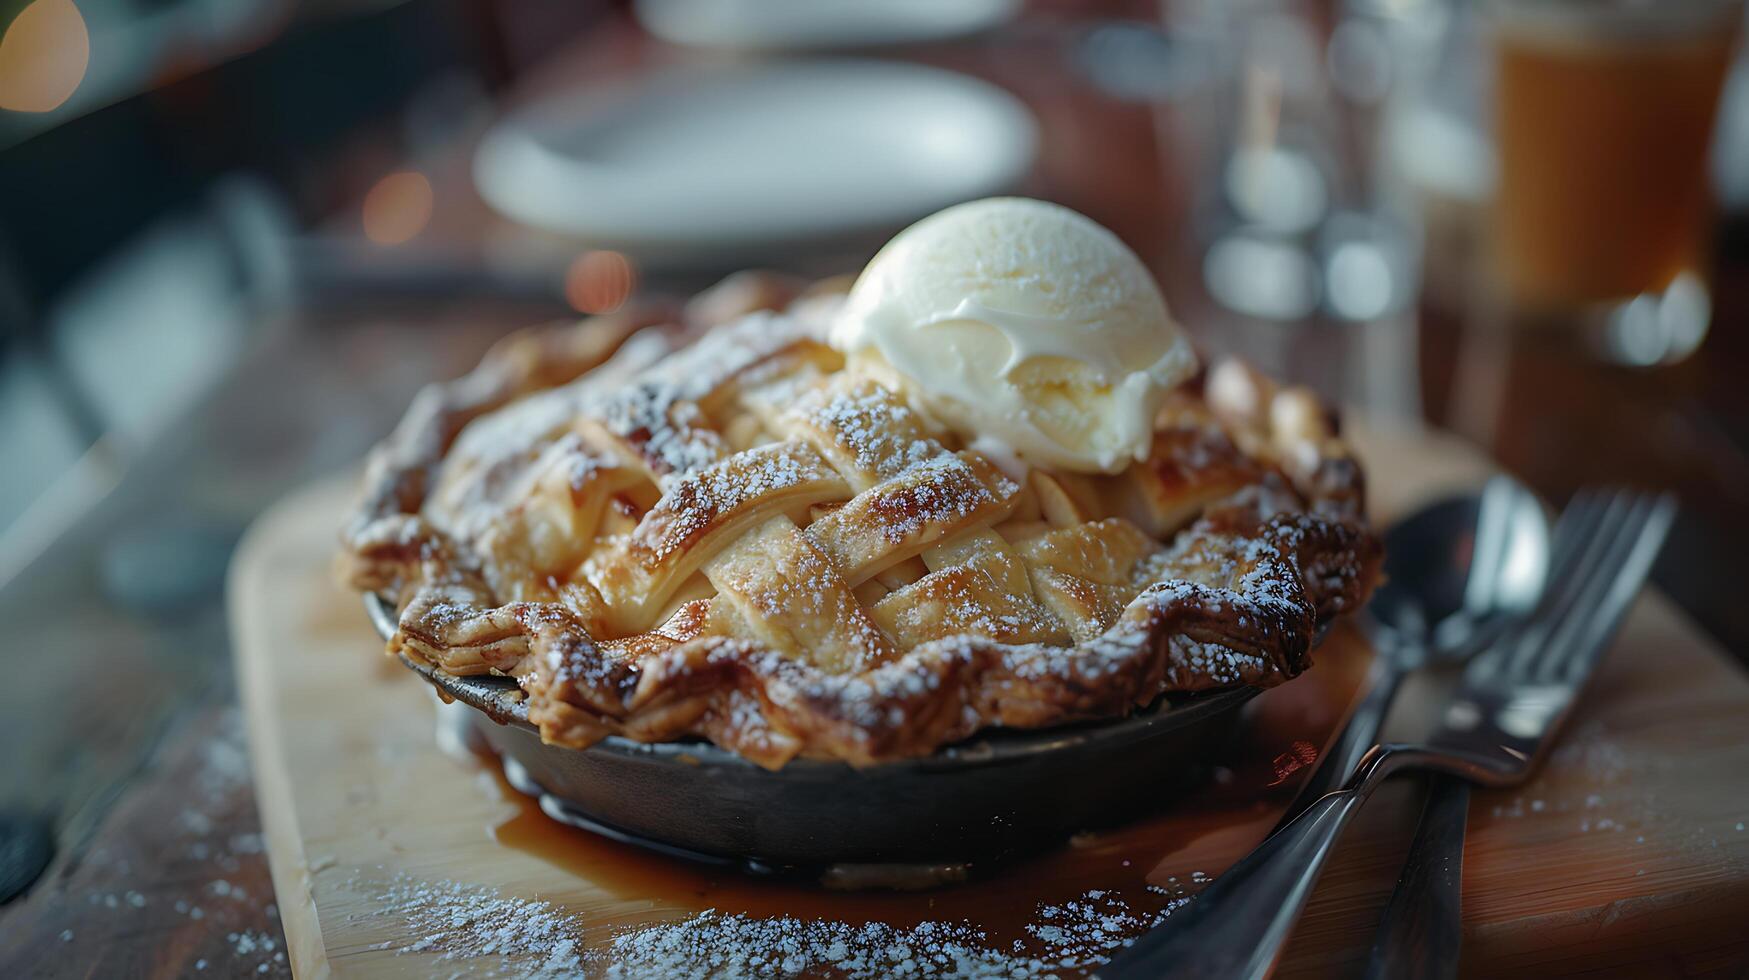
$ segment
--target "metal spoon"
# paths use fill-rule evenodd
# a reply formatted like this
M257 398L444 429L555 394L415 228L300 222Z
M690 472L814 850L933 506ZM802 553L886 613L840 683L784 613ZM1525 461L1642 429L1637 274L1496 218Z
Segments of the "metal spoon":
M1361 702L1276 826L1284 826L1313 802L1344 784L1366 751L1376 743L1391 704L1404 678L1424 665L1460 661L1482 649L1514 621L1532 612L1541 595L1547 569L1550 535L1548 520L1534 494L1509 477L1492 478L1479 493L1455 497L1426 506L1386 532L1385 580L1369 604L1366 623L1377 651Z
M1342 782L1376 738L1403 677L1425 665L1466 659L1497 639L1509 624L1531 613L1542 595L1548 569L1551 529L1542 508L1530 491L1506 477L1495 477L1478 496L1456 498L1423 509L1387 533L1386 581L1370 604L1372 633L1379 654L1373 669L1375 681L1325 765L1294 801L1287 820L1332 788L1317 777ZM1366 971L1370 978L1455 973L1460 947L1462 816L1468 805L1468 784L1458 780L1431 780L1418 840L1429 826L1457 826L1458 839L1433 852L1417 846L1404 877L1417 885L1416 903L1430 905L1411 927L1382 930ZM1434 857L1439 854L1439 868L1420 868Z
M1366 752L1376 744L1391 703L1406 676L1428 664L1459 660L1481 650L1515 621L1533 611L1541 595L1549 564L1550 528L1540 504L1526 488L1507 477L1495 477L1480 492L1427 505L1386 532L1385 583L1374 593L1366 623L1377 651L1360 704L1282 818L1278 830L1312 804L1347 781ZM1120 955L1095 975L1109 980L1158 975L1158 965L1145 955Z

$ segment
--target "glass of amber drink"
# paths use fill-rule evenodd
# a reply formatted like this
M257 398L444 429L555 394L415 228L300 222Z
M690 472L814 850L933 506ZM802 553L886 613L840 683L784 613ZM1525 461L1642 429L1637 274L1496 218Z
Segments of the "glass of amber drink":
M1608 356L1643 365L1677 359L1699 346L1711 314L1706 277L1713 216L1707 161L1719 96L1737 43L1744 5L1724 0L1496 0L1487 7L1495 68L1495 123L1498 170L1489 241L1495 292L1514 323L1578 327Z

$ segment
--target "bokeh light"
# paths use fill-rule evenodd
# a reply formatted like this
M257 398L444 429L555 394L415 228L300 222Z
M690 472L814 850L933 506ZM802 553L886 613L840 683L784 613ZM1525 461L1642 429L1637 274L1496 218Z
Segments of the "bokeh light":
M90 43L85 21L72 0L34 0L17 15L0 38L0 109L20 112L43 113L55 110L69 99L85 77L90 57Z
M1391 264L1391 256L1379 243L1362 240L1351 240L1336 246L1327 259L1325 291L1326 301L1336 315L1351 321L1364 321L1382 316L1390 310L1397 299L1398 288Z
M1678 275L1664 291L1643 293L1617 307L1610 313L1603 341L1606 355L1623 364L1646 367L1679 361L1693 353L1706 338L1712 314L1711 298L1704 283L1693 273L1685 272Z
M580 312L592 314L607 313L617 309L630 297L636 286L637 275L633 263L623 253L607 250L596 250L582 253L571 263L566 272L564 286L568 302Z
M391 246L405 243L420 234L430 221L433 209L433 193L431 184L423 174L413 171L391 173L379 180L367 193L363 203L362 223L365 236L378 245Z
M1320 284L1315 265L1310 255L1295 243L1239 229L1213 244L1205 257L1203 271L1205 283L1213 297L1232 310L1258 318L1276 320L1296 320L1310 314L1318 305Z

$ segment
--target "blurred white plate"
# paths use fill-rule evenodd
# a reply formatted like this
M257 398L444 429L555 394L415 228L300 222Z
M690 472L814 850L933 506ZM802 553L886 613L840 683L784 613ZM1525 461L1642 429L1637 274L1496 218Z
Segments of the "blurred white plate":
M658 37L676 44L747 49L812 49L922 42L965 36L1009 21L1018 11L1021 0L637 0L634 12L645 28Z
M830 60L688 69L656 74L625 87L540 104L503 120L488 133L476 153L473 172L481 194L495 209L514 220L598 247L618 248L648 259L706 261L755 246L790 245L894 227L949 204L1009 189L1027 172L1036 154L1036 127L1029 112L1012 96L979 80L929 67L860 60Z

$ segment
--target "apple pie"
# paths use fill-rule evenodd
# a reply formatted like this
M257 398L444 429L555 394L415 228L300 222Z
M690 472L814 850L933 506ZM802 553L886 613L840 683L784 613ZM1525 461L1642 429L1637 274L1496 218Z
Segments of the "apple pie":
M1304 390L1282 388L1230 361L1171 390L1157 414L1147 457L1113 473L1078 473L1001 458L936 420L899 379L826 343L826 299L811 295L782 310L750 311L709 327L625 314L509 337L469 376L425 390L399 428L370 458L362 499L343 532L346 579L400 610L390 650L458 675L494 673L514 678L526 692L529 718L549 743L582 748L611 733L646 742L704 738L770 768L802 755L865 765L928 753L990 727L1029 728L1124 716L1170 693L1283 682L1304 670L1323 626L1365 601L1378 573L1379 547L1364 521L1363 475L1329 414Z

